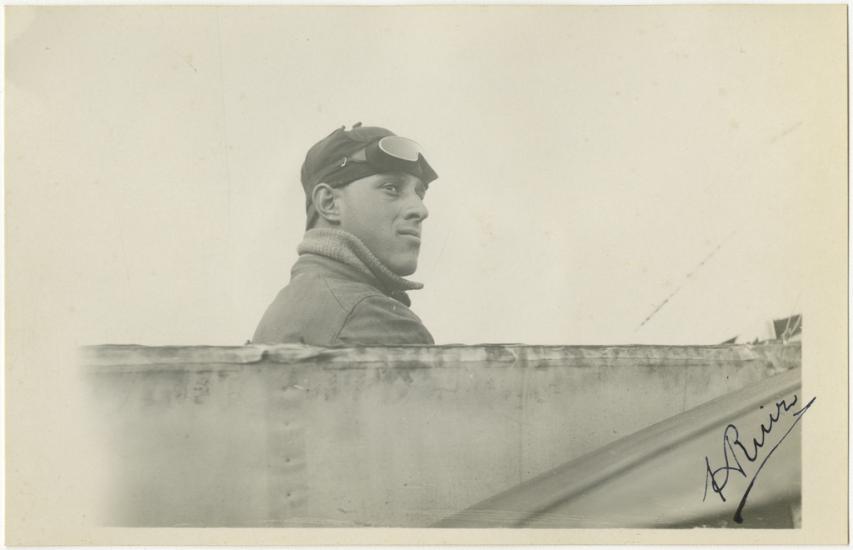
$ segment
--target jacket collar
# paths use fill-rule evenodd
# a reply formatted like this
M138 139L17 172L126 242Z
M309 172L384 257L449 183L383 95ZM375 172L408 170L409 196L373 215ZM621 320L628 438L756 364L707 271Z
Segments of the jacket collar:
M297 250L300 256L307 254L312 254L332 259L340 262L366 276L382 291L408 305L409 300L404 291L422 289L423 284L406 279L395 274L377 258L359 238L352 234L343 230L327 228L315 228L307 231Z

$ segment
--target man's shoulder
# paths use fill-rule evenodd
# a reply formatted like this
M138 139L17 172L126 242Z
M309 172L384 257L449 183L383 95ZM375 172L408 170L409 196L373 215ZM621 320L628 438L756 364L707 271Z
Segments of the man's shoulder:
M377 288L367 283L329 275L312 277L304 283L311 286L314 294L325 294L326 299L333 299L345 314L349 314L358 304L367 299L390 299Z
M302 308L306 327L315 327L310 333L324 332L329 340L322 345L382 345L405 344L433 344L432 337L416 314L406 305L366 283L329 276L312 278L300 284L312 289L293 287L294 294L309 298Z
M301 343L326 346L332 345L357 305L367 299L384 296L379 290L367 284L327 275L314 273L301 275L293 278L286 287L280 290L262 318L252 340L257 343Z
M356 270L337 261L311 254L301 256L289 285L298 293L317 299L333 300L343 311L348 312L363 299L373 296L384 296L384 294L363 275Z
M319 346L359 345L432 344L432 338L419 319L404 303L384 293L376 286L359 278L358 274L334 264L328 265L321 259L307 258L294 273L289 284L281 290L262 318L253 339L257 343L276 343L299 342Z
M384 294L367 296L361 299L352 310L342 326L337 338L340 343L348 345L432 345L434 340L419 318L409 307L397 300Z

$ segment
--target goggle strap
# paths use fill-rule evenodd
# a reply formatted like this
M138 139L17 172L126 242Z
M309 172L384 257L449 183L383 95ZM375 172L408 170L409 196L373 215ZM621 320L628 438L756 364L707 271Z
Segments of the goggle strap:
M397 136L387 136L343 158L337 162L323 169L316 178L317 183L321 183L332 174L346 167L350 161L354 162L367 163L377 168L385 167L411 173L420 174L422 178L427 175L427 179L434 179L436 175L429 166L417 143L411 140ZM417 151L417 159L411 160L393 154L383 147L381 142L387 139L392 140L398 140L414 146L412 153Z
M350 161L361 162L367 162L365 149L361 149L361 150L342 158L334 164L328 166L320 171L319 175L315 177L318 183L324 182L324 179L339 170L344 169Z

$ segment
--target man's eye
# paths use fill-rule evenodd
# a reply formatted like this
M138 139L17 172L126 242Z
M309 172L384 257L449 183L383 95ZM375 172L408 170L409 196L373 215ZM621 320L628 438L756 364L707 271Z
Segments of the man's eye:
M383 185L383 189L384 189L393 193L398 193L399 191L399 185L394 183L385 183L387 184Z

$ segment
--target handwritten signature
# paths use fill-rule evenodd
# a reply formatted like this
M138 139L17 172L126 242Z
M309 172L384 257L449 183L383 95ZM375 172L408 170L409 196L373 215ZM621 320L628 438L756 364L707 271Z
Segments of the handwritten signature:
M798 396L794 395L792 401L782 400L775 403L775 412L769 414L769 423L761 425L760 435L747 444L742 441L737 427L733 424L727 424L723 434L723 455L724 465L718 468L712 468L707 455L705 459L706 473L703 501L707 498L709 485L713 491L726 503L724 492L733 471L746 478L749 476L742 466L739 455L751 464L759 460L759 453L766 443L766 436L772 432L774 427L784 413L787 413L798 404ZM733 520L738 523L743 523L742 512L750 492L760 471L776 449L792 431L804 414L812 405L817 397L813 397L807 404L797 411L790 413L795 418L792 424L767 453L760 462L753 475L738 505Z

